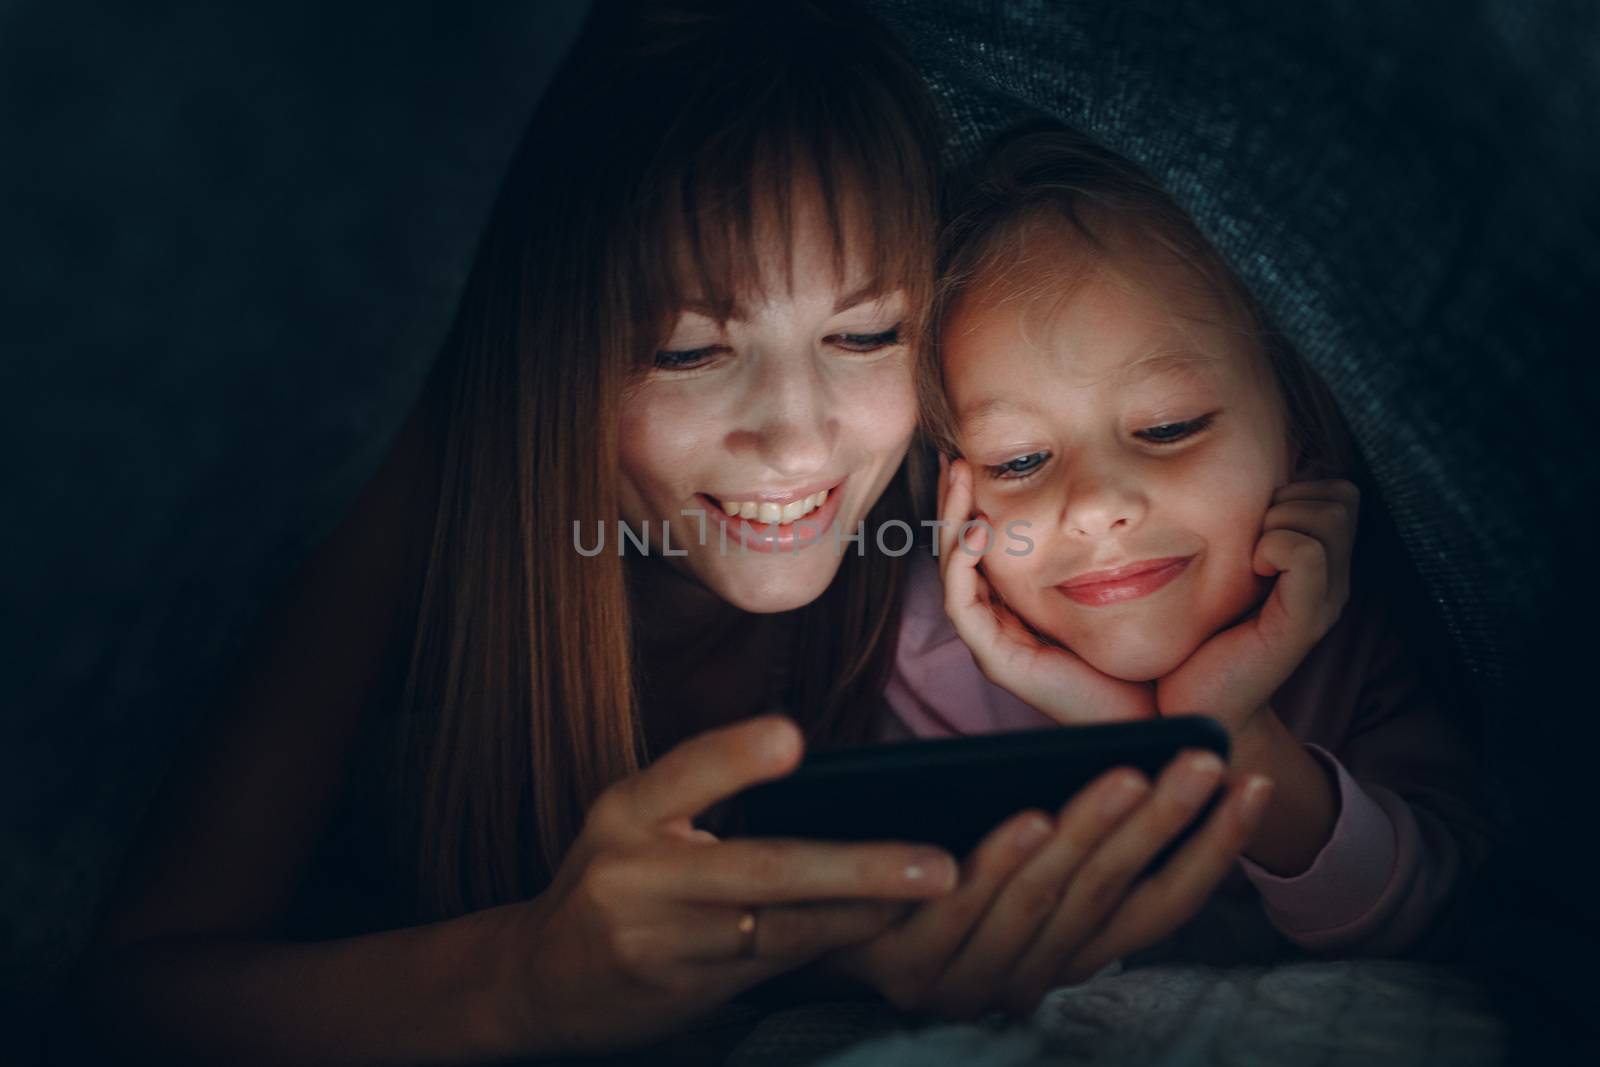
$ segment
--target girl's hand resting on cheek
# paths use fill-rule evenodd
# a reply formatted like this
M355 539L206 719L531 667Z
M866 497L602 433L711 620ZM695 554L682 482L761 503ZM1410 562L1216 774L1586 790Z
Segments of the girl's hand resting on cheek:
M964 459L947 462L941 457L939 556L946 612L986 679L1064 725L1149 718L1157 714L1153 686L1115 679L1097 670L1070 651L1039 636L1022 622L992 591L979 565L989 537L984 527L973 527L963 542L960 530L968 521L988 519L980 512L973 512L972 468Z
M1157 682L1157 702L1162 714L1200 713L1219 719L1236 738L1255 726L1273 693L1283 684L1340 617L1349 596L1350 563L1359 512L1359 490L1348 480L1291 482L1274 493L1252 561L1255 572L1263 577L1278 576L1263 606L1239 624L1210 638L1174 671Z
M693 816L750 785L786 774L798 764L803 746L799 730L789 721L768 715L693 738L600 795L548 889L530 901L482 912L487 921L502 923L486 932L504 946L505 972L497 975L502 1010L496 1026L511 1030L511 1043L531 1055L623 1049L667 1034L755 984L883 931L902 914L905 903L945 894L955 883L956 865L947 852L909 844L835 844L779 839L722 841L692 826Z
M1053 987L1085 980L1108 963L1166 937L1196 913L1228 871L1259 822L1272 788L1265 778L1234 780L1204 825L1151 878L1137 880L1148 864L1192 819L1223 779L1223 764L1211 753L1185 752L1171 762L1152 789L1140 773L1126 768L1109 771L1068 801L1054 821L1037 812L1021 813L992 832L967 859L954 892L916 906L901 922L871 940L827 958L825 969L865 981L902 1010L969 1019L991 1009L1027 1015Z

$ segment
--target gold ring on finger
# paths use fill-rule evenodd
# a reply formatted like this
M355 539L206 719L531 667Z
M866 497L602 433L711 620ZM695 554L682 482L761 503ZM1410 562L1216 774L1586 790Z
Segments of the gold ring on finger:
M756 953L757 932L758 924L758 911L752 908L748 908L740 913L737 926L739 937L737 956L742 959L749 959L754 957Z

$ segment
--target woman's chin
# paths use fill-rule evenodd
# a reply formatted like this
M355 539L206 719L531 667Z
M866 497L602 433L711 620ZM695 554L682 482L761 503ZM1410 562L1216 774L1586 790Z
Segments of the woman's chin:
M793 611L806 606L816 600L820 594L819 590L816 594L776 595L764 595L752 597L724 597L731 606L743 612L756 615L775 614Z
M731 606L749 614L772 614L797 610L815 601L826 591L837 571L837 566L831 569L812 567L784 567L785 561L778 561L778 565L751 569L735 575L722 574L707 584L712 591Z

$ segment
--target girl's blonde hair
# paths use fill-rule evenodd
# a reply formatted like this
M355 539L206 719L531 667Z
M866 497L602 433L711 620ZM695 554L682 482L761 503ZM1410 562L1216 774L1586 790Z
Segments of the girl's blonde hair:
M493 210L436 375L443 460L437 512L404 698L408 728L403 794L414 807L405 851L414 854L422 916L443 917L533 895L547 882L598 793L648 760L635 683L635 651L623 560L613 551L586 558L569 549L572 524L612 523L619 515L618 410L623 391L661 342L670 319L689 296L728 315L756 278L758 232L771 220L789 226L797 182L820 192L838 269L856 252L882 291L905 288L916 311L904 330L920 348L932 285L938 139L928 91L882 29L852 9L831 3L602 3L537 109ZM802 611L788 704L813 741L864 736L888 672L898 620L900 565L893 557L846 553L840 574L821 598ZM869 524L911 513L909 478L903 469L868 519Z
M937 335L962 299L981 283L1004 277L1018 257L1025 234L1039 224L1065 226L1095 254L1110 255L1108 228L1113 225L1150 241L1186 267L1206 291L1220 301L1232 323L1262 352L1282 395L1290 435L1304 477L1339 477L1350 471L1355 459L1348 432L1330 391L1275 327L1235 273L1203 237L1193 221L1160 186L1129 161L1064 126L1034 125L1004 135L993 145L961 188L942 235L933 316L936 343L921 350L917 378L925 433L946 454L959 455L955 421L946 398Z

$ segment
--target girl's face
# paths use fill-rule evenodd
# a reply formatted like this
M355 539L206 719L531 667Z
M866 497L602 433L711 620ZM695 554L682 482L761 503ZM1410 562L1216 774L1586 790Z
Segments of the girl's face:
M661 556L661 523L670 526L671 564L734 607L753 612L778 612L803 606L821 595L856 542L847 542L891 480L906 451L917 418L910 357L903 335L910 308L904 293L874 293L863 289L861 267L847 256L845 276L836 278L827 228L816 211L797 210L788 240L762 243L763 283L726 324L692 307L683 308L649 371L623 399L620 430L623 518L632 525L651 524L650 553ZM792 285L784 278L784 255L792 255Z
M944 369L963 452L973 468L976 505L998 532L982 565L995 590L1021 618L1107 674L1129 680L1148 680L1170 673L1206 639L1259 604L1271 582L1254 574L1251 560L1271 496L1290 477L1291 459L1282 405L1266 361L1189 268L1145 254L1130 256L1128 238L1092 255L1065 233L1042 232L1029 249L1043 249L1042 260L1029 263L1031 296L1018 294L1017 278L1000 277L978 286L956 307L945 332Z

